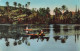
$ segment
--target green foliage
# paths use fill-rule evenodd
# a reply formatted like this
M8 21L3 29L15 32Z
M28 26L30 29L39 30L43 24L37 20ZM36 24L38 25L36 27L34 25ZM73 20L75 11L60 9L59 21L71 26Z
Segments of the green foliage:
M18 2L18 7L21 8L21 4L19 3Z
M46 23L47 25L48 23L80 23L79 19L80 20L80 12L79 11L78 12L74 12L74 14L72 14L72 12L70 12L67 8L66 5L61 6L61 8L56 7L53 11L55 13L55 15L50 15L50 8L48 7L47 8L39 8L39 9L33 8L33 9L29 9L30 2L27 2L27 4L26 3L24 8L24 5L23 5L23 8L21 7L22 5L21 3L19 3L17 4L17 2L13 2L14 7L11 6L9 6L9 2L6 2L6 6L0 6L0 15L1 17L7 17L9 21L9 20L14 23L13 24L17 24L19 22L19 23L29 23L29 24L35 23L35 24L39 24L42 23L43 24ZM17 6L18 6L18 7ZM26 8L25 8L26 7Z
M17 6L17 2L15 2L12 4L16 7Z
M6 2L6 6L9 6L9 2Z

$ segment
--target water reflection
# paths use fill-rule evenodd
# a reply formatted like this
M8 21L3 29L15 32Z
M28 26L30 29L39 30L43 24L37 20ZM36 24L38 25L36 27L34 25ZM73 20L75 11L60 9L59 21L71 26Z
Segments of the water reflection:
M59 33L60 31L60 25L55 25L57 24L53 25L54 30L53 28L53 30L55 33Z
M14 36L10 38L10 37L5 38L6 37L3 37L0 39L4 38L5 40L6 44L4 45L9 46L10 46L10 44L9 39L13 39L14 40L13 45L15 46L20 45L25 42L26 45L30 46L30 42L27 41L32 39L34 39L32 40L37 39L37 43L40 39L43 43L44 40L49 41L49 37L37 36L28 36L30 37L18 36L16 34L16 37ZM29 40L29 38L30 38L30 39Z
M3 25L5 26L1 25L0 26L0 39L3 39L4 38L6 43L5 44L6 46L10 46L10 44L9 39L13 39L14 40L13 44L14 46L21 45L23 43L24 43L29 46L30 46L30 42L28 42L28 40L33 39L37 39L37 43L39 40L44 41L46 38L46 41L49 41L49 37L44 37L43 33L44 34L46 34L44 35L49 34L50 28L49 30L49 25L44 26L42 25L43 26L35 25L36 26L32 25ZM25 29L26 29L26 30L25 31ZM31 29L31 30L30 31L30 29ZM32 36L32 34L33 34L33 35ZM36 35L35 36L35 34L36 34Z
M60 25L59 24L57 25L58 24L53 25L0 25L0 40L1 42L4 38L4 42L6 43L4 43L6 47L9 47L13 45L15 47L19 47L23 45L24 44L25 44L24 47L26 45L30 47L32 47L33 44L40 44L37 46L43 45L41 44L46 44L46 48L48 46L52 47L50 48L53 49L53 46L55 49L55 46L52 45L54 45L58 46L61 42L60 48L62 46L70 46L65 44L73 44L71 43L77 44L79 41L80 36L79 38L80 34L80 26L78 25L62 25L64 24ZM35 45L34 47L36 47Z
M53 37L57 43L57 40L61 40L61 43L66 43L66 41L68 38L68 36L55 36Z

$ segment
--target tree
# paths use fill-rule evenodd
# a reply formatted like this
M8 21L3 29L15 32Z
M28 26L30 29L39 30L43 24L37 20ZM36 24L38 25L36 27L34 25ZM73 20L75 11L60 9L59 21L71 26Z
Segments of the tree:
M54 18L53 18L55 22L60 22L60 20L62 13L59 7L58 9L57 6L54 10L55 14Z
M50 13L50 8L48 6L46 9L46 13L50 14L48 13Z
M27 2L28 5L30 5L30 2Z
M14 2L14 5L16 9L17 3L18 2Z
M22 8L24 8L24 5L22 5Z
M49 17L47 15L47 12L45 8L39 8L38 14L38 18L41 23L46 23L44 22L48 19L45 17ZM45 19L44 20L44 18L45 18Z
M7 14L9 18L10 13L9 15L10 10L9 6L9 2L7 0L6 4L7 8L6 6L6 10L8 13Z
M56 17L60 16L62 14L60 10L61 9L56 7L54 10L55 14Z
M33 13L36 12L36 8L32 8L31 12Z
M63 14L65 10L67 10L66 6L64 5L62 6Z
M25 5L26 9L28 5L26 3Z
M28 10L29 8L30 2L27 2Z
M46 9L46 23L48 23L50 18L50 8L48 6Z
M8 8L9 6L9 2L7 0L6 5Z
M18 2L18 7L21 8L21 4L19 3Z

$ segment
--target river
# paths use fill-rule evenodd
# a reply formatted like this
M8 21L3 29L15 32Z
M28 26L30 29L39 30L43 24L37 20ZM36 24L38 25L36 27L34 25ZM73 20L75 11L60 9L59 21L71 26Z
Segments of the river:
M17 25L5 24L1 24L0 27L0 51L79 51L80 49L80 36L79 38L80 34L80 25L76 24L59 24L53 25L55 24L46 25L48 24L44 25L46 24L38 25L31 24L25 25ZM27 34L36 34L40 32L42 29L45 35L46 36L37 36L39 37L35 36L27 36ZM32 31L28 31L24 30L24 29L28 28L26 29L32 29Z

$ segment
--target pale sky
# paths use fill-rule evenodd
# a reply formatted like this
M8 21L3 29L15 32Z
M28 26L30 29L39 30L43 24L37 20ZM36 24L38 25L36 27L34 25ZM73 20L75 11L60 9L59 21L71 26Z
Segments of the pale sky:
M31 2L30 6L28 7L33 8L37 8L37 9L41 7L41 8L46 7L44 8L49 7L50 7L51 11L51 14L53 14L53 9L56 7L61 7L62 5L66 5L67 6L69 10L74 11L75 11L76 7L76 4L79 6L80 4L79 0L0 0L0 6L5 6L6 5L5 2L8 1L11 6L13 6L13 2L22 3L20 4L24 5L28 2ZM80 8L80 7L79 7L79 8Z

